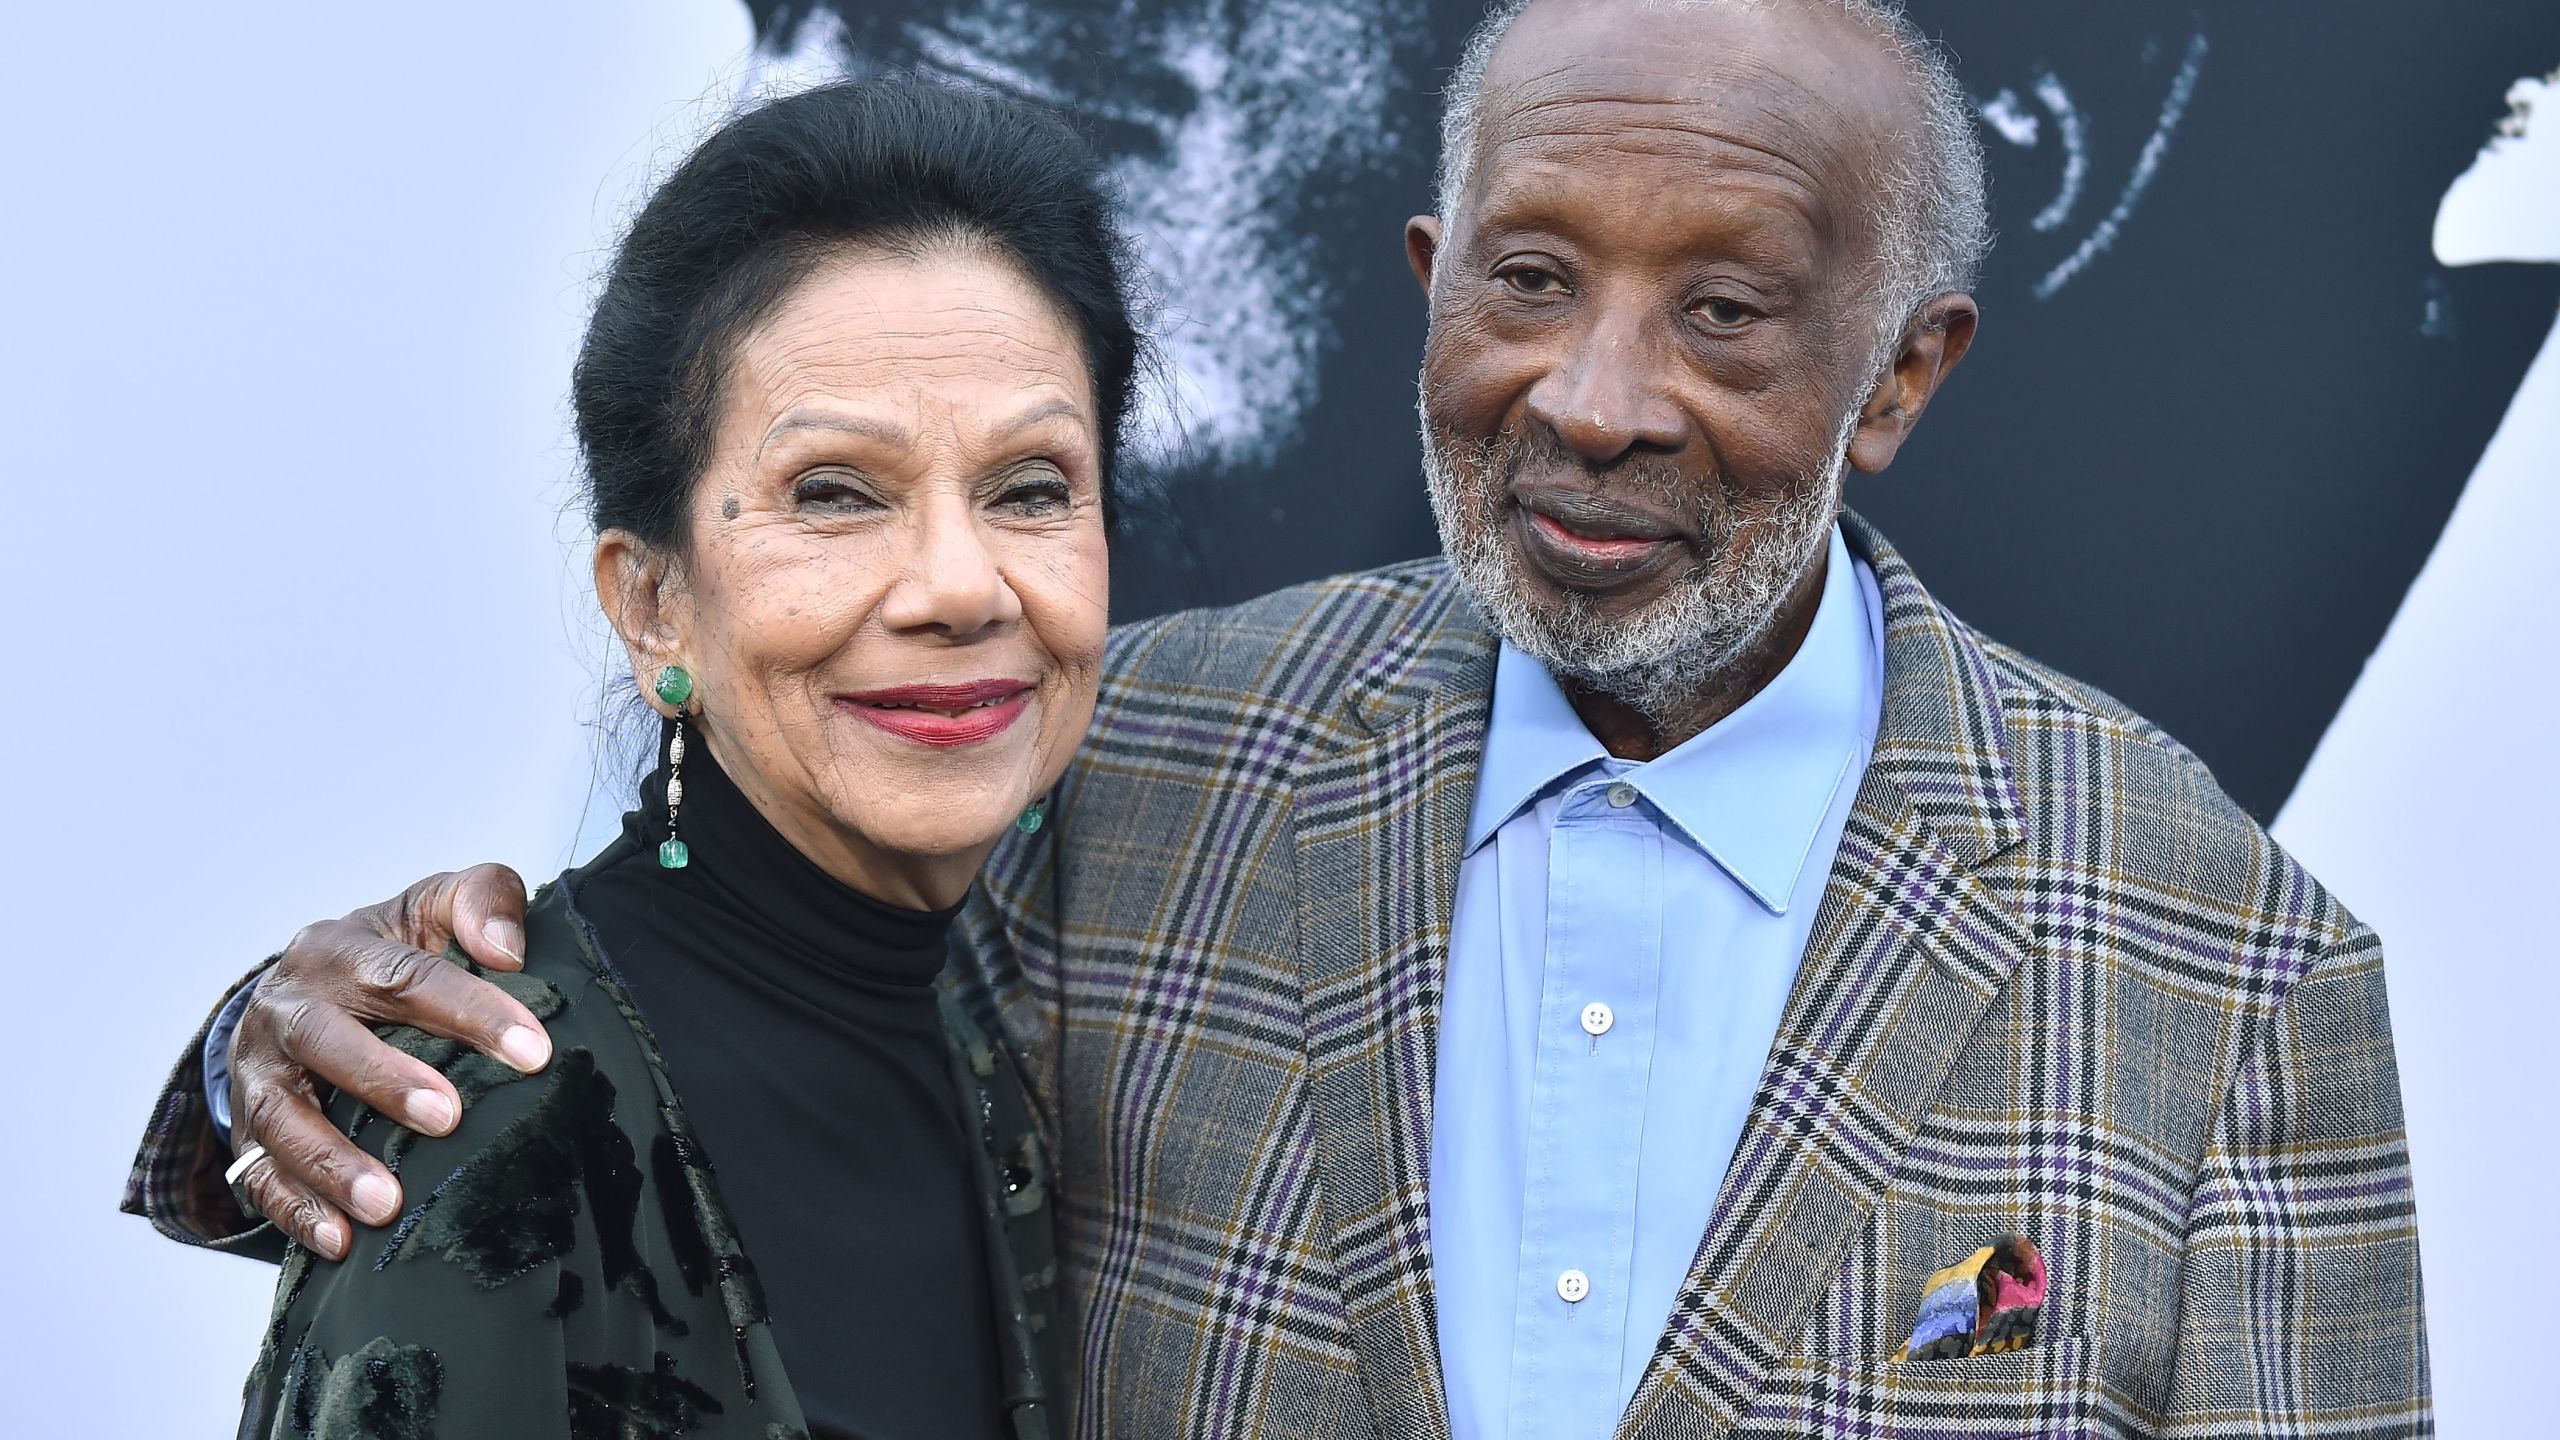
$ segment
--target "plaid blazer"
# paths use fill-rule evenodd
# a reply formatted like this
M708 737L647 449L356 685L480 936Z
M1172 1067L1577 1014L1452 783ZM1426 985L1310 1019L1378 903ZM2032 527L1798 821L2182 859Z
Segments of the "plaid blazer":
M2222 793L2191 753L2113 700L1982 638L1942 609L1875 531L1851 516L1846 531L1881 583L1887 626L1882 726L1747 1122L1685 1284L1617 1433L1621 1437L2431 1435L2415 1219L2378 942ZM1428 560L1130 626L1116 633L1094 732L1061 786L1052 826L1000 849L964 923L994 1018L1024 1058L1057 1146L1083 1435L1440 1438L1448 1429L1436 1344L1426 1185L1437 1018L1465 825L1487 728L1496 646L1439 561ZM1893 1365L1929 1274L2009 1231L2041 1246L2051 1278L2037 1345L2014 1353Z

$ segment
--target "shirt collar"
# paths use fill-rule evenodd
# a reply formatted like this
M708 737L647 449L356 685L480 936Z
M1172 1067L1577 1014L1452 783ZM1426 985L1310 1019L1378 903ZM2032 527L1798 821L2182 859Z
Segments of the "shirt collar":
M1827 575L1814 620L1796 654L1768 684L1716 724L1650 763L1609 765L1771 913L1784 914L1840 784L1871 746L1881 708L1881 638L1870 587L1835 526L1829 539ZM1470 817L1467 844L1470 853L1518 812L1577 771L1610 760L1544 666L1505 642L1498 657L1486 747Z

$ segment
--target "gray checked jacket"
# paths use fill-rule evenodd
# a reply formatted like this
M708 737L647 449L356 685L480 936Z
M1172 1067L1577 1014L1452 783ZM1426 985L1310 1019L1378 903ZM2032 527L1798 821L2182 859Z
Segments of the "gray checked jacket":
M1938 605L1882 537L1852 515L1846 533L1881 582L1888 631L1882 728L1710 1226L1617 1435L1624 1437L2408 1436L2432 1434L2416 1227L2379 943L2219 790L2194 755L2112 699L1982 638ZM1094 731L1061 788L1056 825L999 851L965 922L995 1013L1056 1133L1081 1435L1434 1439L1449 1432L1436 1347L1426 1179L1437 1021L1465 823L1487 729L1496 645L1436 559L1299 587L1229 609L1174 615L1117 632ZM2050 1270L2038 1343L2018 1352L1893 1365L1931 1272L2012 1231L2038 1244Z

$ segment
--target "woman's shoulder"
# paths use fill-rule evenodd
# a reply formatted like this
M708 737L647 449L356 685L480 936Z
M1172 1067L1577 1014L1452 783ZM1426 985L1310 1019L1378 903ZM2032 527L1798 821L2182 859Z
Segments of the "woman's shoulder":
M463 1120L447 1137L427 1137L394 1127L374 1150L397 1170L406 1164L413 1149L432 1162L456 1162L505 1139L508 1125L532 1115L553 1124L568 1121L566 1092L597 1087L660 1089L662 1068L644 1025L570 904L565 885L555 881L539 890L526 911L526 962L517 973L483 968L454 946L445 958L513 997L544 1026L554 1058L545 1069L527 1074L459 1042L406 1026L388 1026L378 1032L387 1044L435 1068L454 1085L463 1102ZM373 1128L391 1123L342 1096L331 1112L363 1144ZM644 1117L658 1107L654 1095L635 1112Z
M292 1253L248 1398L271 1418L346 1397L345 1388L395 1387L364 1402L369 1415L422 1405L439 1415L437 1433L554 1433L523 1421L633 1404L696 1418L707 1435L751 1419L750 1434L793 1433L797 1412L774 1355L752 1269L697 1169L647 1032L556 883L528 907L526 962L521 973L479 972L524 1003L552 1035L552 1063L528 1076L466 1047L412 1030L385 1030L385 1039L444 1073L464 1098L463 1119L448 1136L420 1136L340 1096L331 1117L399 1175L404 1211L388 1228L358 1228L346 1260L333 1265Z

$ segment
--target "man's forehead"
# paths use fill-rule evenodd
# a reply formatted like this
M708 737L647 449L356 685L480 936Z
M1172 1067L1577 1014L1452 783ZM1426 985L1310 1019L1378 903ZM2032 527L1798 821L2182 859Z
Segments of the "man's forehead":
M1617 0L1543 0L1520 16L1490 59L1481 88L1482 143L1492 152L1511 136L1611 130L1689 132L1766 156L1779 172L1794 171L1814 190L1861 181L1894 130L1910 123L1910 82L1879 42L1834 6L1800 0L1711 0L1687 4Z

